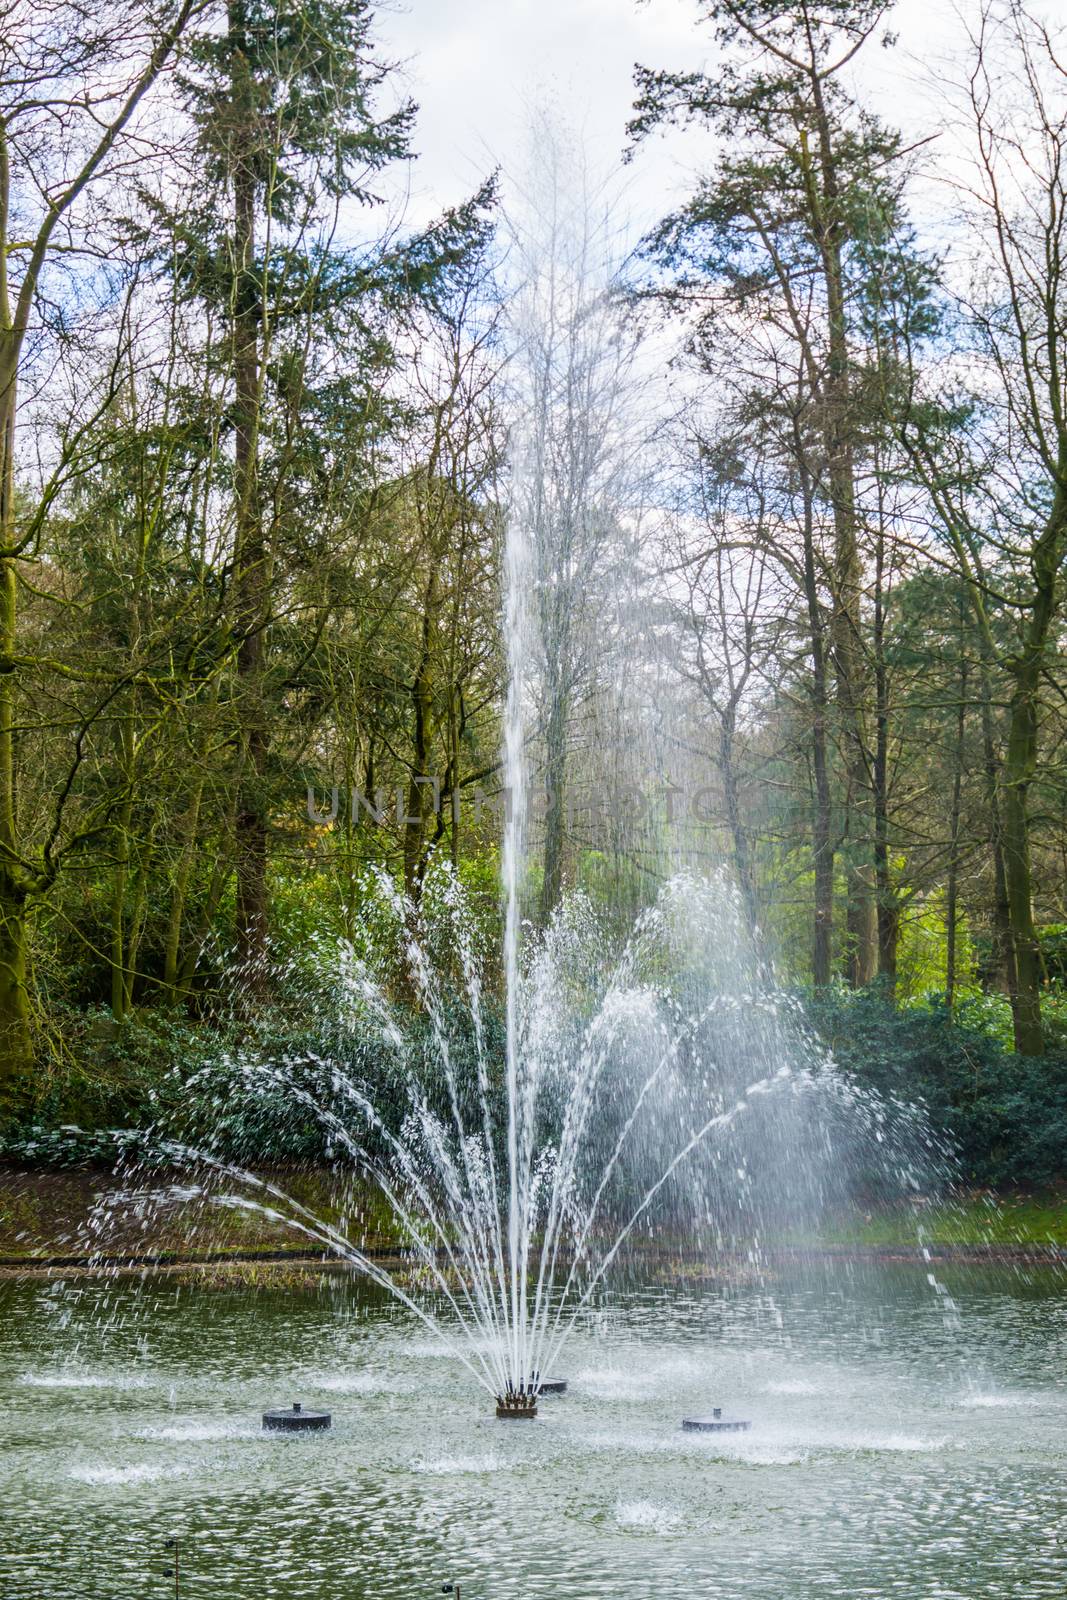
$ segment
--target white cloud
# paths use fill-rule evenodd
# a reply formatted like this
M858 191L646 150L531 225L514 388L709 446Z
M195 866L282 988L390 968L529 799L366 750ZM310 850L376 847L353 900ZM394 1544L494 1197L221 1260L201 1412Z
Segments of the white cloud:
M620 162L633 96L634 63L673 69L714 71L715 44L711 28L700 22L698 0L406 0L378 12L376 29L384 54L403 63L409 90L421 107L414 144L420 156L409 175L408 222L418 224L469 194L493 167L520 172L526 160L528 106L552 98L584 142L593 171L611 171ZM944 97L937 84L940 68L959 71L966 48L959 10L974 11L976 0L899 0L888 20L900 43L886 51L871 43L859 58L853 82L866 102L914 141L939 131L944 121ZM709 147L693 131L648 140L627 175L627 192L635 236L686 192ZM936 164L940 147L930 148Z
M551 97L584 139L594 168L612 168L621 157L632 99L633 63L682 68L703 65L711 43L707 30L696 28L694 0L653 0L639 7L634 0L411 0L406 9L379 13L377 33L389 55L405 60L411 92L421 106L415 145L421 155L412 177L414 214L419 218L463 197L494 165L515 171L525 160L527 107ZM671 141L658 142L636 162L630 184L635 210L649 218L662 209L664 193L684 190Z

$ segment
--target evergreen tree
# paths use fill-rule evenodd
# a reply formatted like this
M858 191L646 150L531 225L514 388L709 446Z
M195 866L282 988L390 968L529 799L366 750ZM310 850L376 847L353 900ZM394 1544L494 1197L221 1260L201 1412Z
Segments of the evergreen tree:
M236 753L234 772L235 929L239 957L259 983L267 947L272 800L285 760L284 722L293 656L279 657L282 624L297 569L315 561L332 538L329 524L307 528L309 478L322 474L314 436L325 410L344 402L347 429L363 433L367 471L347 478L349 520L371 492L375 441L389 425L390 307L433 296L442 281L484 239L491 186L417 238L348 242L367 209L382 203L380 180L390 164L407 159L415 107L409 102L379 111L390 73L374 56L371 8L362 0L318 0L294 5L271 0L228 0L213 29L203 29L184 55L181 88L196 129L194 181L178 208L153 205L154 224L166 224L169 262L183 291L218 331L204 343L204 357L217 367L225 415L230 511L225 537L234 655L230 700ZM303 618L313 635L322 623Z

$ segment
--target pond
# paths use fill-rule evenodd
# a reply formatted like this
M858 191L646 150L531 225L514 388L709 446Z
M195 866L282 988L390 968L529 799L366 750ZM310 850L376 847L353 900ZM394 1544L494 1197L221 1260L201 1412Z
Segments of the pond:
M459 1582L463 1600L669 1596L937 1600L1064 1596L1067 1579L1067 1281L1054 1269L825 1264L726 1286L646 1283L608 1301L579 1327L561 1369L571 1392L543 1402L536 1422L496 1422L485 1394L396 1306L355 1280L325 1275L320 1290L207 1290L165 1279L0 1284L0 1388L5 1440L0 1471L0 1591L6 1600L98 1600L173 1594L163 1540L180 1535L181 1595L246 1600L408 1600ZM259 1412L296 1399L334 1412L329 1434L264 1435ZM683 1434L680 1418L715 1405L752 1419L747 1434Z

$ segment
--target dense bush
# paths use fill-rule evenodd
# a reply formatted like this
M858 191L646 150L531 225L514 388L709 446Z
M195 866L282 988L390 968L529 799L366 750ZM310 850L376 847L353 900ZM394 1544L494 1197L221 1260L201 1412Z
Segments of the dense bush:
M899 1010L876 994L836 991L808 1007L814 1024L843 1069L883 1093L926 1103L935 1130L946 1135L954 1146L964 1181L995 1186L1038 1186L1067 1176L1067 1052L1057 1050L1039 1058L1022 1057L1007 1050L997 1035L981 1026L982 1017L954 1019L943 1004Z
M408 1106L407 1076L413 1072L437 1108L449 1119L437 1051L427 1022L413 1023L402 1056L372 1035L340 1028L326 992L311 1006L306 991L300 1005L279 1006L264 1014L251 1035L224 1023L195 1022L178 1013L140 1012L117 1024L106 1010L70 1014L38 1080L36 1101L0 1144L0 1156L51 1165L116 1157L133 1139L146 1155L175 1138L239 1162L322 1161L345 1153L328 1125L331 1110L352 1127L360 1120L335 1071L365 1089L389 1127L398 1128ZM964 1181L996 1187L1039 1186L1067 1177L1067 1050L1055 1049L1038 1059L1019 1057L1005 1047L1001 1002L965 1003L954 1017L938 1002L898 1010L879 995L840 989L805 1004L812 1023L843 1071L885 1095L926 1104L935 1132L950 1141ZM469 1019L459 1007L447 1022L457 1079L474 1094L476 1079ZM489 1010L487 1047L490 1062L503 1062L502 1019ZM365 1124L359 1140L376 1142Z
M207 1031L179 1010L154 1009L135 1012L119 1023L105 1006L85 1009L60 1008L47 1035L43 1038L32 1086L32 1099L23 1116L23 1124L56 1127L66 1122L91 1128L140 1125L156 1117L158 1098L175 1070L189 1074L201 1063L211 1046Z
M301 1006L280 1004L263 1012L252 1027L225 1020L193 1022L179 1014L135 1013L117 1024L106 1010L68 1014L61 1044L57 1041L36 1080L37 1095L18 1122L0 1135L0 1158L49 1166L110 1161L135 1151L153 1160L173 1142L245 1164L346 1159L344 1143L330 1117L358 1134L358 1142L378 1152L383 1142L360 1114L348 1084L366 1095L387 1127L398 1129L411 1104L407 1080L414 1075L431 1106L448 1119L447 1092L430 1023L413 1017L401 1053L372 1033L343 1027L329 996L322 994L317 1013L306 990ZM477 1081L470 1016L459 1006L444 1019L457 1081L474 1097ZM485 1017L489 1061L503 1063L502 1022L491 1009ZM470 1125L476 1125L478 1114L472 1100L462 1108Z

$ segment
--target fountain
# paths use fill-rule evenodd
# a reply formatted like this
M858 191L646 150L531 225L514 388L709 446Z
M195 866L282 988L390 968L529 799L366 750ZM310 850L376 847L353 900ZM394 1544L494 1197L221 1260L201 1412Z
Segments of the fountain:
M833 1140L840 1127L886 1154L905 1182L908 1140L898 1134L911 1113L860 1093L835 1073L805 1036L797 1007L769 981L742 897L727 875L668 861L658 892L620 940L581 892L564 896L546 925L533 930L523 920L527 849L527 721L533 697L532 568L525 489L536 475L520 461L506 543L507 694L504 734L503 993L486 1000L487 941L457 873L446 861L430 865L416 903L384 869L369 873L362 887L364 935L321 954L314 973L321 1026L314 1048L278 1057L249 1045L199 1074L199 1099L280 1103L317 1119L342 1188L330 1217L317 1214L272 1180L232 1163L210 1136L169 1142L173 1160L210 1169L214 1200L279 1219L395 1296L488 1393L501 1420L535 1419L540 1395L567 1388L553 1373L576 1321L594 1312L612 1278L644 1251L669 1251L674 1240L721 1261L729 1230L744 1234L749 1261L756 1262L763 1214L810 1211L840 1174ZM402 1246L400 1272L370 1249L358 1222L369 1188L385 1199ZM493 1036L493 1017L503 1011L503 1037Z
M172 1144L174 1159L212 1169L214 1203L262 1211L354 1266L401 1300L491 1395L499 1418L535 1418L540 1396L565 1392L566 1380L553 1374L571 1327L599 1298L614 1267L656 1245L657 1227L714 1228L713 1188L734 1188L753 1155L740 1133L745 1119L753 1120L752 1142L778 1147L798 1134L807 1106L843 1088L831 1075L786 1063L790 1014L777 997L732 991L696 971L685 949L734 949L736 905L724 884L673 878L615 956L603 950L596 916L580 897L568 901L517 976L511 1023L517 1034L505 1078L497 1071L481 991L476 935L469 908L452 873L442 867L427 880L421 906L414 907L383 874L367 887L378 938L390 921L409 981L427 1017L426 1037L413 1041L390 994L389 974L351 946L341 950L333 977L332 1042L323 1053L275 1060L250 1054L229 1059L201 1075L199 1092L218 1074L218 1097L280 1097L316 1117L342 1173L336 1222L315 1214L273 1181L218 1156L206 1145ZM364 1249L352 1223L369 1180L385 1196L403 1240L401 1273ZM372 1098L351 1057L371 1039L392 1057L392 1116ZM716 1052L735 1054L742 1035L756 1059L783 1063L747 1085L711 1075ZM441 973L451 968L451 999ZM685 981L670 985L672 965Z
M891 1157L904 1180L908 1140L896 1136L911 1113L854 1090L804 1037L796 1006L767 981L738 892L726 874L673 870L620 944L582 893L566 895L546 927L534 931L523 923L527 806L525 721L529 699L529 556L521 517L515 517L507 541L508 682L505 733L503 1040L493 1037L493 1011L484 994L485 939L456 872L445 862L431 866L416 904L380 869L362 885L367 936L324 953L316 968L322 1026L315 1048L278 1058L249 1046L199 1074L200 1100L213 1088L219 1106L263 1096L316 1118L342 1185L332 1218L316 1214L277 1183L233 1163L206 1138L169 1142L173 1160L210 1169L213 1200L277 1218L394 1295L459 1360L506 1420L534 1420L540 1395L565 1391L565 1379L549 1378L577 1321L595 1309L613 1275L649 1249L664 1251L677 1237L720 1258L729 1228L745 1231L749 1259L756 1260L762 1209L809 1210L835 1178L834 1132L842 1127ZM401 1272L368 1249L358 1222L369 1184L387 1201L401 1245ZM685 1427L741 1428L715 1415Z
M216 1100L283 1103L317 1119L336 1169L339 1188L331 1217L305 1205L270 1178L242 1168L204 1143L173 1143L174 1160L210 1171L200 1191L217 1203L260 1211L357 1269L404 1304L485 1390L501 1420L535 1420L541 1396L567 1387L554 1373L572 1328L601 1305L610 1280L628 1266L682 1248L722 1263L731 1227L756 1261L761 1218L817 1203L841 1164L831 1159L836 1127L906 1170L907 1112L852 1088L806 1043L788 999L756 985L736 953L744 947L739 901L724 878L671 877L616 951L587 900L571 895L543 933L527 933L525 959L510 956L506 1069L482 990L483 959L472 908L451 868L432 870L416 906L381 872L368 879L365 898L374 939L336 951L322 1008L327 1023L315 1050L279 1059L247 1050L201 1073L200 1099L214 1079ZM381 1260L358 1229L369 1184L385 1198L402 1242L399 1263ZM689 1418L686 1428L739 1429L747 1423ZM407 1025L413 997L426 1021L421 1035ZM362 1063L373 1057L374 1095ZM767 1065L746 1082L750 1061Z
M496 1396L496 1416L503 1420L531 1420L537 1417L537 1407L538 1393L531 1383L531 1386L520 1385L517 1389L505 1388L504 1392Z
M748 1431L751 1426L750 1421L723 1417L721 1408L713 1408L710 1416L684 1418L682 1422L682 1431L706 1433L735 1432Z

